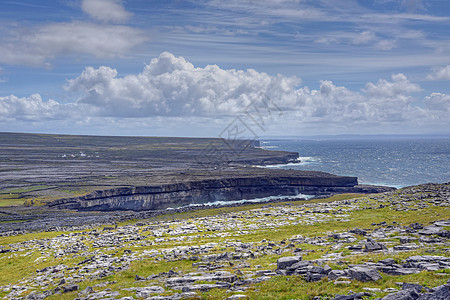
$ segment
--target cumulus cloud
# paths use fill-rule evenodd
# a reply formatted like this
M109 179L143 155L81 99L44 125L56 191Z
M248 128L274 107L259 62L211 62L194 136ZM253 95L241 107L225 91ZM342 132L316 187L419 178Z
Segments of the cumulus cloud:
M446 113L450 112L450 95L439 93L432 93L431 95L426 97L425 100L426 107L430 109L431 110L435 110L440 111L444 113ZM447 116L448 118L448 113Z
M0 62L10 64L45 65L51 59L59 55L87 54L97 57L113 57L125 55L134 47L142 43L147 39L141 31L126 26L112 25L101 25L89 23L77 22L71 23L55 23L27 30L17 29L8 36L5 37L0 48Z
M215 65L209 65L204 68L196 68L182 57L175 57L172 53L164 52L157 58L151 60L150 64L145 67L142 73L121 78L117 77L117 71L108 67L95 68L87 67L80 76L67 82L66 90L85 93L77 102L95 106L102 115L111 116L119 115L145 117L145 116L162 115L172 116L179 115L224 115L237 114L254 101L261 101L261 93L283 99L295 99L295 86L299 84L300 80L294 77L273 76L250 69L245 71L239 70L224 70Z
M34 94L28 97L24 97L20 98L13 95L8 96L4 97L0 97L0 120L11 119L26 120L31 121L29 120L51 119L56 118L61 111L61 104L53 100L43 101L39 94Z
M368 83L361 92L350 90L342 86L336 86L330 81L322 81L319 90L311 90L307 87L299 87L301 80L295 77L273 76L253 70L224 70L215 65L210 65L203 68L197 68L182 57L176 57L167 51L150 62L140 74L118 77L117 70L107 67L93 68L88 66L79 77L67 81L66 90L84 94L76 103L91 106L97 115L107 117L137 117L166 116L170 117L187 116L216 117L239 115L250 105L257 105L266 97L276 102L277 107L288 114L293 114L303 122L325 122L329 123L344 122L403 122L412 116L416 117L423 114L423 110L410 104L414 99L411 94L422 91L419 85L410 82L404 74L392 75L391 81L381 79L374 83Z
M447 66L440 68L434 69L432 74L430 74L426 77L430 80L450 80L450 65L447 65Z
M104 22L108 22L119 23L127 21L131 17L131 13L125 10L122 0L83 0L81 4L82 10L93 18L100 21Z
M420 106L414 105L418 100L412 94L423 91L420 86L412 82L403 74L393 74L390 80L380 79L375 82L370 82L360 91L354 91L342 86L335 85L332 81L322 80L318 89L311 89L300 86L301 82L299 78L280 75L272 76L252 69L244 70L225 70L213 64L202 68L195 66L182 57L177 57L165 51L159 57L152 59L139 74L120 76L119 72L111 67L103 66L98 68L88 67L77 77L67 81L64 89L81 96L70 104L62 104L53 100L43 101L39 95L22 98L11 96L0 98L0 115L2 119L12 118L28 120L64 118L82 126L89 124L99 124L99 119L122 128L124 123L128 124L159 122L149 126L165 128L168 123L172 129L189 124L215 124L219 120L224 120L243 115L244 111L253 105L263 107L266 101L270 100L283 115L278 122L282 126L300 127L306 124L315 124L320 127L327 126L337 126L348 129L387 126L394 124L408 129L410 125L444 124L449 125L448 114L450 104L450 96L435 93L423 99L424 105ZM201 128L205 125L197 125Z
M387 99L408 97L409 94L422 91L421 87L417 84L411 83L404 74L401 73L392 75L392 81L390 82L384 79L379 79L376 84L372 83L367 83L365 90L367 94L370 98L380 98Z

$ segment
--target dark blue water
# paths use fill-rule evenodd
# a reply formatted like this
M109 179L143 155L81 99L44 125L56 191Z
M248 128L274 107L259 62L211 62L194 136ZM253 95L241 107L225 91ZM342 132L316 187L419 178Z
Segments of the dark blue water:
M261 144L262 148L270 150L281 150L299 152L301 162L296 164L270 166L274 168L323 171L339 175L356 176L360 184L376 184L401 187L425 183L442 183L450 181L450 139L446 138L439 139L373 140L264 140Z

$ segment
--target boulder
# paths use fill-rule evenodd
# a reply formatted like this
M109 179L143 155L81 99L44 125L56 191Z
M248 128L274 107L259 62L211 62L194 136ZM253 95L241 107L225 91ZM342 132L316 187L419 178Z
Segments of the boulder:
M309 266L310 264L310 262L308 261L300 261L298 262L297 262L293 264L286 269L290 270L294 270L303 269Z
M361 266L356 266L354 267L349 269L349 273L350 277L356 280L363 282L372 281L376 281L382 279L382 277L377 270Z
M415 289L407 289L409 290L404 290L397 292L389 294L382 298L382 300L414 300L418 299L420 295L419 295Z
M402 286L402 290L408 290L412 289L416 290L419 294L424 288L422 285L411 283L403 283Z
M367 297L372 295L371 294L366 292L360 292L362 293L357 293L349 295L335 295L335 297L331 300L350 300L359 299L363 299L363 297Z
M433 293L426 293L421 295L418 299L419 300L445 300L450 299L450 284L444 284L446 285L439 286L435 288Z
M291 256L287 257L282 257L277 260L277 268L280 269L286 269L292 265L302 260L302 257L300 256Z
M346 277L348 274L346 270L331 270L328 274L328 279L331 280L335 280L341 277Z
M365 250L366 252L370 252L374 251L387 249L385 245L381 243L376 242L374 239L370 238L369 237L365 243L364 241Z
M348 231L351 233L353 233L359 235L363 235L363 236L367 235L367 231L357 228L355 228Z
M79 289L79 286L75 284L70 284L62 287L62 292L65 293L76 291Z

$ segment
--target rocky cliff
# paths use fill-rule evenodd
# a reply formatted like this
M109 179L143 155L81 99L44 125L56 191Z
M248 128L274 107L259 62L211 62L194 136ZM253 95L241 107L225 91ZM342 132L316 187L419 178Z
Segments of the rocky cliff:
M319 172L308 172L308 176L300 172L296 173L298 174L285 177L272 176L250 177L240 177L184 182L152 186L139 186L125 187L96 191L83 196L56 200L49 203L50 207L80 210L100 210L104 211L117 210L154 210L219 201L229 201L281 195L296 195L300 193L317 195L331 193L354 192L365 192L357 186L357 178L340 176ZM366 191L373 192L373 188Z

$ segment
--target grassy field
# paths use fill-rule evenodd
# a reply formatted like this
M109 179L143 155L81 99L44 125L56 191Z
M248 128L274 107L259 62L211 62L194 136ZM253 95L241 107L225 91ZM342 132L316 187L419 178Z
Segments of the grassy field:
M136 275L144 277L166 273L171 271L183 274L198 272L198 264L203 264L204 256L238 252L238 245L247 244L256 253L255 257L240 258L212 264L220 264L219 270L229 272L243 278L261 270L275 270L277 261L280 257L294 255L294 248L300 248L303 260L323 259L331 254L338 258L326 262L333 269L343 269L350 265L392 258L399 263L410 256L419 255L449 256L449 239L435 244L412 243L421 247L410 251L391 251L392 247L400 244L398 231L413 223L429 224L437 220L450 219L449 200L441 202L432 200L428 195L411 193L408 197L415 199L406 201L404 192L383 196L341 195L326 199L206 209L182 214L167 215L152 219L119 223L117 229L104 232L102 227L73 232L45 232L5 237L0 240L0 249L24 249L0 254L0 296L11 294L10 285L29 286L19 296L25 296L35 291L52 290L59 286L62 278L69 282L77 282L81 291L90 285L97 292L118 292L120 297L131 296L137 299L135 291L126 289L158 285L167 289L162 295L170 295L181 291L165 286L163 275L147 281L135 281ZM196 293L202 299L224 299L234 294L244 294L250 299L311 299L316 296L330 296L370 290L373 295L366 299L373 299L387 295L386 288L399 288L396 282L412 282L431 287L443 284L450 278L450 269L423 272L402 276L383 275L381 280L374 282L360 282L352 279L348 284L337 284L325 278L317 282L306 282L302 276L274 276L267 281L247 286L243 291L229 291L225 288ZM363 228L369 233L382 230L388 233L383 240L389 250L358 254L348 250L348 246L358 244L367 237L355 235L356 241L337 246L330 233L345 232L353 228ZM84 261L91 256L107 258L114 261L109 269L122 267L123 260L128 261L125 268L100 278L80 269ZM36 269L65 265L63 271L54 271L55 277L37 280ZM175 252L189 247L206 249L197 255L184 256ZM52 295L47 299L73 299L77 297L78 291ZM75 245L83 249L76 252L66 251ZM98 247L98 243L109 239L114 242ZM259 247L266 247L263 252L255 251ZM303 241L294 242L300 234Z

